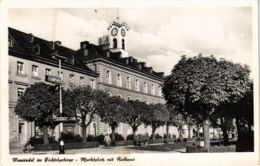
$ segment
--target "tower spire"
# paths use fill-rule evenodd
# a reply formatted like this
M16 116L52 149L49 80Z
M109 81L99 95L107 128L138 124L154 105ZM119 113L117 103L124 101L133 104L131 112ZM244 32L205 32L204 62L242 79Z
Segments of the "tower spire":
M117 23L119 23L119 9L117 7L117 15L116 20L117 18Z

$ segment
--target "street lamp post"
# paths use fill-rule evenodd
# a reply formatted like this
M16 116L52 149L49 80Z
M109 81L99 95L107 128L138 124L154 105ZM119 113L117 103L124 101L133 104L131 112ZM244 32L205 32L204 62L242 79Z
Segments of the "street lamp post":
M61 86L62 88L61 83L62 79L61 74L61 58L59 58L59 75L60 79L59 88L59 95L60 105L59 103L60 111L60 112L61 117L63 112L62 109L63 111L62 104L62 90ZM65 154L65 151L63 137L63 123L61 120L60 127L60 142L59 140L60 149L59 153L61 154Z

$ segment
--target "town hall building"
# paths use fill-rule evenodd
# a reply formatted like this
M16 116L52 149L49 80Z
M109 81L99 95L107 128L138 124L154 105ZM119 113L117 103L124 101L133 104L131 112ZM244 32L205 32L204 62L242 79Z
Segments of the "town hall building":
M128 42L127 37L129 29L126 23L113 22L107 29L107 35L98 38L98 45L91 44L87 41L81 41L79 50L73 50L63 46L60 41L48 41L37 37L30 33L26 33L9 27L9 77L8 81L9 85L9 131L10 145L15 146L23 145L32 137L36 135L41 134L41 130L33 123L26 122L15 114L14 111L18 98L24 93L25 89L36 82L45 82L46 75L55 76L61 76L65 89L75 86L81 86L88 85L94 88L105 90L109 95L119 97L125 100L137 100L145 102L148 104L155 103L165 103L161 90L164 79L164 73L155 71L144 62L140 62L132 55L128 53L127 48ZM101 122L98 116L87 129L87 133L95 136L106 133L111 131L108 125ZM71 132L77 134L81 134L81 127L74 122L64 122L64 132ZM132 130L130 126L122 123L115 131L125 136L132 134ZM142 125L138 129L137 133L147 134L151 134L151 128ZM57 55L65 57L61 63L62 72L59 71L59 67L58 60L54 58ZM157 133L163 136L165 132L165 127L157 128ZM58 138L59 125L53 131L56 138ZM168 131L172 134L177 134L177 129L173 127Z

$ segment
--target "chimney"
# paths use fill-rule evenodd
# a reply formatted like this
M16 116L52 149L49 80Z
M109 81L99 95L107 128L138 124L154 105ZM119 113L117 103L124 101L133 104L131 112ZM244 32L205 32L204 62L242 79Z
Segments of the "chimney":
M28 39L30 43L33 43L34 39L34 37L32 33L29 33L28 35Z
M60 47L62 43L60 42L62 41L55 41L55 43L54 41L55 45L59 47L59 45Z

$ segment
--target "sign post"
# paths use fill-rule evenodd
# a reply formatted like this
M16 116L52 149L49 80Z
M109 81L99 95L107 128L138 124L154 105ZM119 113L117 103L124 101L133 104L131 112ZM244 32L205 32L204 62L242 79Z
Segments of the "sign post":
M65 151L63 137L63 122L61 122L60 125L60 154L65 154ZM59 91L60 107L60 115L62 116L63 111L62 108L62 95L61 82L59 85ZM60 83L62 79L61 76L61 60L59 57L59 73Z
M46 76L46 81L49 82L53 83L59 86L59 110L60 108L59 112L61 116L61 118L64 118L62 119L57 120L60 121L59 129L60 135L59 143L60 147L60 152L58 153L63 154L65 154L64 146L63 135L63 121L67 120L66 119L65 117L62 117L63 110L62 103L62 86L61 69L61 58L59 58L59 75L58 77L49 75Z

